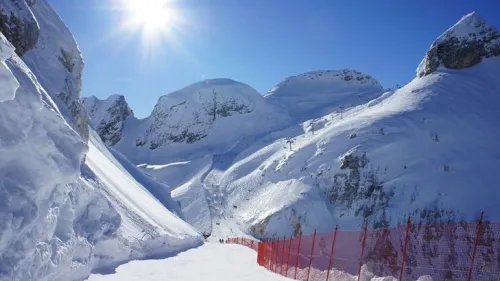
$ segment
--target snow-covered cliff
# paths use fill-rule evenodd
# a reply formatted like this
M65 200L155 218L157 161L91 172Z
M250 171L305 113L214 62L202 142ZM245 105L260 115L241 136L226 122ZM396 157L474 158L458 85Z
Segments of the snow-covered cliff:
M40 27L40 37L32 49L20 51L21 59L13 49L20 43L14 40L15 47L0 33L0 276L0 280L41 280L84 280L91 272L112 270L119 264L130 260L170 254L203 243L200 234L174 214L180 214L178 203L172 200L166 186L146 176L117 153L115 158L94 132L88 130L86 115L78 99L81 70L81 56L71 35L45 0L27 1L11 1L1 2L0 7L4 8L13 5L28 15L33 15ZM72 53L64 55L63 49ZM70 104L80 104L76 108Z
M120 141L122 137L125 121L129 117L133 117L133 112L130 108L125 100L125 97L120 95L114 95L103 101L93 97L89 97L82 100L84 106L89 116L90 123L96 131L104 143L110 146L114 145Z
M81 53L70 31L46 0L9 0L0 3L0 30L14 46L17 53L30 68L37 77L40 83L59 106L62 113L73 128L87 141L89 133L88 128L88 118L80 100L82 74L84 65Z

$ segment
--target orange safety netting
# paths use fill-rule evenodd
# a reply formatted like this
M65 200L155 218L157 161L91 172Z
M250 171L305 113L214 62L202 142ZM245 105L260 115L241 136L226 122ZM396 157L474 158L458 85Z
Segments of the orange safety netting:
M397 227L372 230L348 231L337 230L326 234L300 235L294 238L261 242L257 245L253 240L241 238L229 239L235 243L245 245L258 251L258 264L291 279L304 280L338 280L349 279L344 277L365 275L392 276L399 280L425 280L500 281L500 225L487 222L425 225L409 223Z

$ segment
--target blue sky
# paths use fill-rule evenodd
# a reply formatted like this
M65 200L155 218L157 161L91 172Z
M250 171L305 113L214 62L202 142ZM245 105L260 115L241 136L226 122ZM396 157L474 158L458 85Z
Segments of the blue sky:
M464 15L475 10L490 24L500 28L500 0L423 0L415 1L397 0L365 1L345 0L172 0L172 5L181 12L183 20L173 31L174 37L158 36L155 47L148 53L141 42L141 33L129 31L118 31L118 27L124 16L123 12L109 9L112 0L49 0L72 31L83 53L86 65L84 73L83 96L95 95L101 99L113 94L124 94L138 118L148 116L160 96L206 78L229 78L246 83L263 93L286 77L313 70L351 68L372 75L387 87L408 82L415 76L415 69L433 40Z

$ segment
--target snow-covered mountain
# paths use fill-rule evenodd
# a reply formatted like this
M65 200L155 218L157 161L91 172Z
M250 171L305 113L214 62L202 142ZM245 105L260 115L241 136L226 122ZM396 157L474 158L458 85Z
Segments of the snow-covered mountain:
M289 77L272 88L265 96L270 103L282 108L296 119L301 118L306 120L314 117L318 117L330 112L365 103L379 95L382 90L380 83L369 75L364 74L356 70L344 69L345 70L334 71L330 70L324 71L315 71Z
M288 78L271 89L258 104L282 118L271 127L251 131L253 127L246 127L244 135L237 129L248 125L237 118L224 119L224 132L212 130L219 138L217 146L197 145L210 140L188 116L204 107L188 102L193 95L184 90L161 98L152 115L145 120L126 122L123 135L128 139L137 139L139 146L151 148L152 135L159 136L157 128L162 128L162 137L178 133L178 127L167 125L173 120L189 124L187 132L202 132L193 142L183 141L176 143L167 137L150 151L158 149L183 150L183 154L160 153L155 157L144 157L124 138L113 146L149 174L171 186L174 199L179 200L185 219L203 232L218 236L249 234L257 236L295 235L299 232L329 231L337 224L344 228L359 228L365 219L375 228L401 223L409 214L414 220L428 223L444 221L475 220L480 210L484 210L489 219L500 220L495 201L500 192L496 187L496 170L500 169L500 151L496 141L500 136L500 129L496 124L500 114L500 99L495 89L500 88L500 59L497 52L498 31L472 12L434 41L419 67L416 78L405 86L384 92L380 84L371 76L352 70L310 72ZM265 116L262 112L250 121L260 124ZM156 134L143 134L151 124L156 124L148 131ZM210 120L210 111L206 111L204 120ZM170 106L161 106L171 98ZM205 92L212 92L210 85ZM255 112L259 106L251 106Z
M129 117L133 117L133 112L130 108L125 100L124 96L118 95L114 95L103 101L100 100L95 97L84 98L82 102L89 117L90 123L95 129L98 134L106 145L112 146L121 140L123 132L125 120Z
M94 132L82 127L87 122L86 113L80 114L72 104L81 104L78 99L81 68L81 56L69 31L45 0L25 1L12 0L0 3L3 13L10 8L16 17L33 21L40 27L40 36L31 50L20 49L21 59L15 52L15 47L25 46L15 40L25 37L12 37L13 30L20 31L24 29L2 30L10 33L14 46L0 33L0 280L83 280L92 272L106 272L129 260L168 255L202 243L201 237L196 230L179 218L180 213L178 203L172 200L167 187L144 174L117 152L110 152ZM63 54L61 47L71 52L71 58L58 59L58 54ZM56 101L58 93L62 100Z
M278 127L282 127L289 119L288 115L281 112L273 106L268 104L262 96L248 85L228 79L213 79L196 83L180 90L161 97L149 117L139 120L134 117L124 99L119 96L113 96L104 101L99 100L95 97L85 98L83 103L90 115L90 122L104 140L135 163L162 163L166 159L194 159L205 156L207 151L214 153L227 150L243 138L266 132Z
M417 69L417 75L420 77L434 72L440 67L444 67L450 69L461 69L473 66L481 62L483 58L494 57L500 55L500 34L497 29L484 21L476 12L472 12L461 19L453 26L435 40Z

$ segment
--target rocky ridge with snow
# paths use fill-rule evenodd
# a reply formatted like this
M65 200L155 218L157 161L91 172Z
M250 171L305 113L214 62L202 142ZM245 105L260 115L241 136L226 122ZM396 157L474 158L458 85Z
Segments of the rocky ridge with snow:
M500 34L497 29L484 21L475 11L464 16L453 26L435 40L417 69L417 75L421 77L434 72L441 66L450 69L461 69L473 66L481 62L483 58L495 57L500 55Z
M121 140L125 120L129 117L134 117L133 112L130 108L125 100L125 97L121 95L114 95L103 101L100 100L95 97L84 98L82 101L84 107L89 116L90 124L93 126L103 142L107 145L112 146Z
M147 163L152 164L163 161L167 156L176 159L201 156L189 156L196 150L203 154L207 149L215 153L226 150L242 139L251 135L271 130L289 119L287 115L282 113L276 108L267 104L264 98L248 85L228 79L212 79L196 83L177 91L164 96L159 99L150 116L139 120L125 110L114 110L115 106L111 106L109 102L99 102L96 97L84 98L84 104L91 117L91 123L107 142L112 137L115 141L110 145L122 153L134 163ZM123 108L127 107L123 101ZM120 129L113 128L118 125Z

